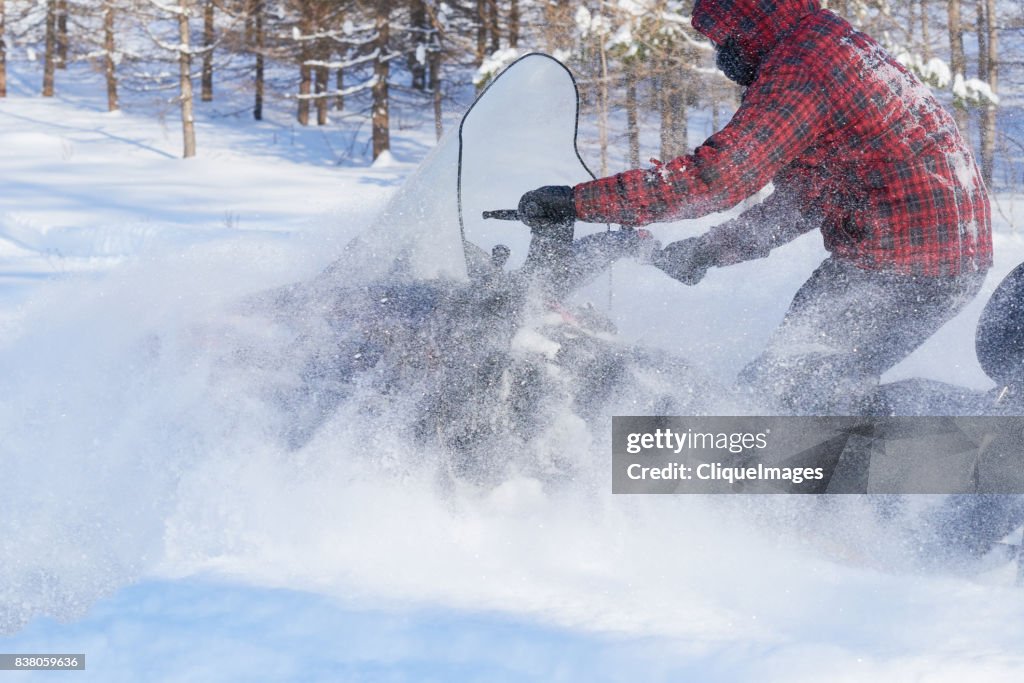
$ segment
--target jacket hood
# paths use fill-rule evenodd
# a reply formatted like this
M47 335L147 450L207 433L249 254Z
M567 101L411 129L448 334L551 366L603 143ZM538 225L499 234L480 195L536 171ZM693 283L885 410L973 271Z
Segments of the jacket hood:
M692 27L721 47L730 36L735 39L739 47L752 64L759 65L783 35L792 30L803 17L820 10L819 0L696 0L692 16Z

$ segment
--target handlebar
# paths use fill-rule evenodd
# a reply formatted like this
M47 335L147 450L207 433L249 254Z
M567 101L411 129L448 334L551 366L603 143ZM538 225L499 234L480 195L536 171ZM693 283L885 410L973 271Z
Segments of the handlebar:
M492 219L514 221L519 220L519 213L517 209L507 209L503 210L499 210L483 211L482 215L484 219Z

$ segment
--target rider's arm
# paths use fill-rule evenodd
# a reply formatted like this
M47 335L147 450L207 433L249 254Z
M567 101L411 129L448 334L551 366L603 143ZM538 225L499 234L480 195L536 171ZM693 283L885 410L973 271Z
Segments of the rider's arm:
M820 219L802 208L797 198L785 187L777 186L775 192L762 202L752 207L734 219L712 227L704 237L713 257L712 265L721 267L768 256L770 251L797 238L801 235L820 226Z
M800 155L825 130L830 108L821 82L807 72L785 68L761 77L747 90L742 105L728 124L690 154L649 169L638 169L578 185L574 189L575 206L578 219L589 222L642 225L654 222L693 218L730 208L762 188L786 166Z

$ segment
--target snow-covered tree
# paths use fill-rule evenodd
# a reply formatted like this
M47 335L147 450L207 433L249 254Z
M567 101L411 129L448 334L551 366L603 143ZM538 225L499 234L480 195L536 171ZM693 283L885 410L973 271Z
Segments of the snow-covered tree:
M639 111L642 105L639 91L646 86L659 117L659 157L671 158L687 151L687 107L696 104L705 81L719 77L704 66L713 47L690 27L690 3L677 0L618 0L579 6L575 18L581 42L581 69L592 74L590 80L597 85L599 110L607 110L620 103L625 107L630 162L639 164ZM604 89L613 83L622 85L605 96Z
M134 16L137 25L148 37L156 52L151 58L170 60L176 63L177 69L176 85L182 125L183 143L183 158L190 158L196 155L193 77L192 68L194 57L205 53L208 49L192 45L192 22L195 12L195 0L174 0L173 4L165 4L165 0L143 0L136 9ZM162 86L170 74L159 73L153 74L143 72L142 76L147 77L153 81L156 87Z
M118 68L124 56L121 42L125 35L125 19L133 9L133 0L70 0L67 4L70 36L74 38L73 44L69 40L67 60L71 62L86 62L95 63L104 75L108 112L120 108Z

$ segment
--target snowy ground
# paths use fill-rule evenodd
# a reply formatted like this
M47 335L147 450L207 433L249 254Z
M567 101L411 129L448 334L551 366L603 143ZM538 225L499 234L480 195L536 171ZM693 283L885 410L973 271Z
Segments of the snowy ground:
M0 652L86 653L85 673L1 673L4 680L357 681L694 680L707 681L1019 681L1024 673L1024 597L1007 562L965 574L947 566L927 572L909 562L904 539L886 536L864 502L684 497L612 497L605 452L589 452L590 437L570 419L551 445L593 460L592 474L552 491L525 477L492 488L439 492L424 454L412 453L382 424L363 424L342 414L297 453L281 448L271 437L279 417L258 393L282 359L242 351L275 349L263 330L248 328L233 306L242 295L312 276L369 220L429 146L427 138L399 136L395 160L374 167L337 161L345 132L296 131L285 122L254 124L228 117L200 119L200 158L183 163L174 120L100 112L97 98L69 95L45 103L23 92L0 102L0 473ZM822 251L809 236L768 260L712 273L702 287L687 289L645 277L629 299L614 303L625 336L673 346L726 377L755 352ZM921 375L987 387L970 350L980 300L892 375ZM1024 257L1024 238L1000 218L996 266L986 291ZM657 231L665 241L692 229L680 226ZM629 282L632 266L623 266L614 277Z

